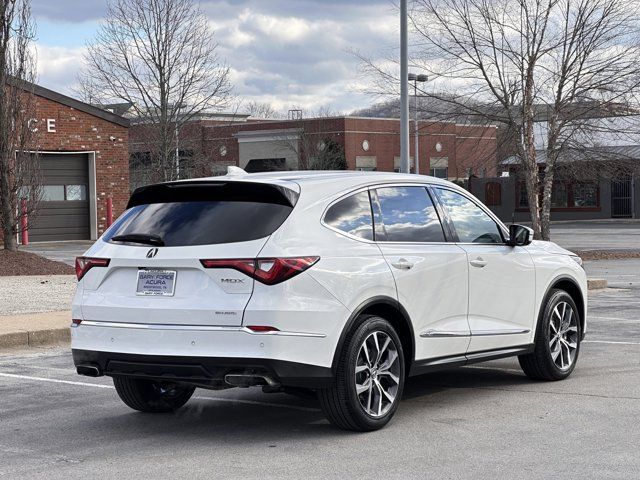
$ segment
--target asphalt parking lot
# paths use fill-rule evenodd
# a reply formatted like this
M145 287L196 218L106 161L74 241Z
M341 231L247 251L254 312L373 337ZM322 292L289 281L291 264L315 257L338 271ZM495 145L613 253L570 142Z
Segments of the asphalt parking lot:
M605 250L623 252L631 251L636 252L640 250L640 222L636 220L596 220L592 221L560 222L553 222L551 228L551 240L569 250L576 251Z
M255 389L214 392L199 390L186 407L174 414L150 415L131 411L120 402L108 378L91 379L75 375L69 352L61 348L0 355L0 478L130 478L133 472L144 472L144 477L239 478L540 478L640 479L640 331L640 259L587 263L587 269L608 276L611 288L590 295L589 332L575 372L566 382L532 383L521 373L516 360L508 359L410 379L398 414L384 430L360 435L336 430L325 421L316 402L280 394L264 394Z

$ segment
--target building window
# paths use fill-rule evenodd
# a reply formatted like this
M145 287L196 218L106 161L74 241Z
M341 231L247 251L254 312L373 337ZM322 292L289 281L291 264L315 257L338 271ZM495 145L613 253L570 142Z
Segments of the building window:
M65 201L65 189L63 185L45 185L42 189L42 201Z
M87 185L46 185L42 187L42 201L46 202L53 201L87 201Z
M517 208L528 208L529 205L526 186L524 182L517 182L516 187Z
M135 152L131 154L129 164L130 168L129 172L130 176L130 189L132 191L139 187L147 185L154 182L152 174L151 156L151 152Z
M444 167L446 168L431 168L430 171L430 175L437 178L447 179L448 177L448 168Z
M599 208L599 185L597 181L592 181L578 182L570 180L560 180L553 183L551 203L552 210L577 210L585 208ZM526 185L523 181L516 182L516 190L517 208L521 209L525 209L529 207Z
M558 182L554 182L552 187L551 204L552 208L566 208L568 205L568 192L567 183L563 181Z
M399 156L394 156L394 172L398 174L401 170L401 157ZM410 172L414 174L415 167L414 158L415 157L411 156L409 158L409 162Z
M65 195L67 201L87 201L86 190L86 185L65 185Z
M360 171L377 171L377 157L373 156L356 156L356 161L355 170Z
M441 178L445 179L448 178L448 157L431 157L430 160L430 175L434 177Z
M501 184L498 182L489 182L485 184L485 205L490 206L501 206Z
M580 182L573 185L573 207L581 208L582 207L598 207L598 184L595 182Z

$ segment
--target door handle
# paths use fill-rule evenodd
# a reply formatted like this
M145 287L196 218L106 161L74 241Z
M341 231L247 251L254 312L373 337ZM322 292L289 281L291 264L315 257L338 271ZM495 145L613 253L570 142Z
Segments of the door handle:
M473 266L478 268L482 268L487 265L487 261L485 261L482 257L478 257L474 260L471 260L469 263Z
M410 262L403 258L402 258L395 262L391 263L391 265L395 268L402 270L408 270L412 268L414 264Z

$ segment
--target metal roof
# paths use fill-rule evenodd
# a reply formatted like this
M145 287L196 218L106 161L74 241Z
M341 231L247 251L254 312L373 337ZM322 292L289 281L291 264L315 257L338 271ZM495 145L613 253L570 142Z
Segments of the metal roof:
M628 146L616 146L596 147L580 149L574 148L563 151L558 159L558 163L567 163L581 161L600 161L598 162L629 160L640 160L640 145L630 145ZM511 155L499 163L502 165L516 165L520 164L520 159L518 155ZM539 164L545 164L547 160L547 150L536 150L536 162Z

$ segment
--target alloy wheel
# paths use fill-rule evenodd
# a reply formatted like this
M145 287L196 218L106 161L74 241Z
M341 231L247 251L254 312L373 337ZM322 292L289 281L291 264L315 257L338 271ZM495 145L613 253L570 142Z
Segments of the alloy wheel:
M574 363L578 346L578 332L577 317L571 305L566 302L559 302L552 311L549 323L549 347L552 359L555 364L560 370L565 371L569 369Z
M361 406L368 415L378 418L384 416L395 403L400 381L400 364L397 347L393 340L387 333L380 331L374 331L366 337L359 349L355 370L355 381L356 393Z

